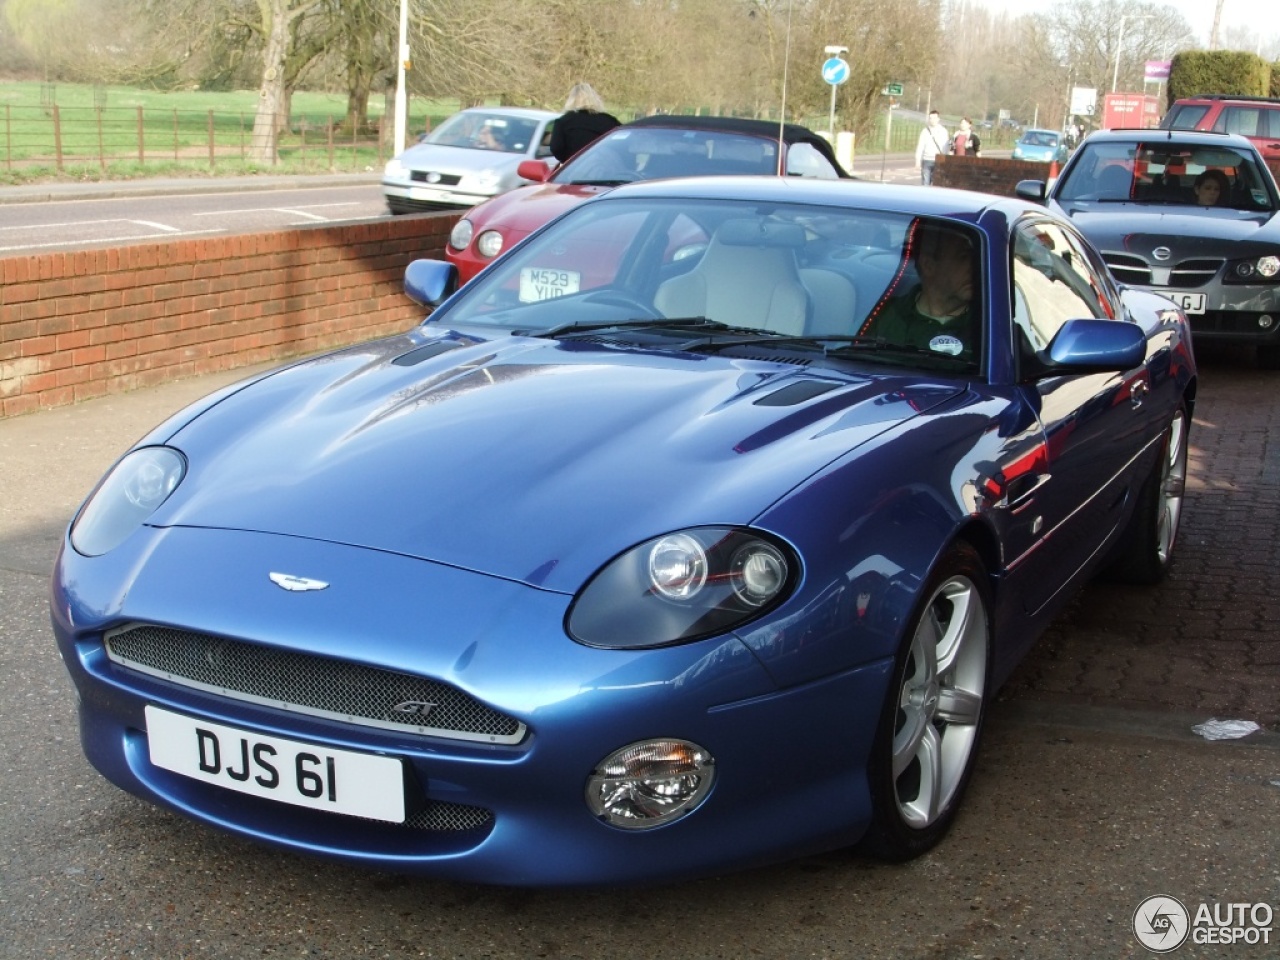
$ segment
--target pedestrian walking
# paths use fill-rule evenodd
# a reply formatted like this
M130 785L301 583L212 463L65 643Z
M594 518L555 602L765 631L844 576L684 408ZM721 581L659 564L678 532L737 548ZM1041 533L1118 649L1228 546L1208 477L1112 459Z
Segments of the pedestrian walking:
M928 113L926 127L921 130L915 152L915 167L921 174L921 182L925 185L931 185L937 156L948 153L950 149L950 136L941 122L940 114L935 110Z

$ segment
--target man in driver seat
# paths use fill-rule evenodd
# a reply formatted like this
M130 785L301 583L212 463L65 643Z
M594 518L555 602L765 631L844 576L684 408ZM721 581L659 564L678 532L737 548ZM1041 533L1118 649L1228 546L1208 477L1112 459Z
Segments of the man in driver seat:
M889 343L914 347L944 356L973 360L978 346L978 326L973 303L975 254L971 240L962 232L919 220L907 238L911 248L908 255L914 260L919 282L905 293L881 303L860 330L863 335L881 338Z

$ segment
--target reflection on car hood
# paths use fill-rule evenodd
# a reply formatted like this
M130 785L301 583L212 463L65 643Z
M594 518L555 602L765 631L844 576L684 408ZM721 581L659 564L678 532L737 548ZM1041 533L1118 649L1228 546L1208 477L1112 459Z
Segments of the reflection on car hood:
M1127 251L1146 257L1152 245L1166 245L1178 256L1189 255L1223 257L1248 256L1251 251L1248 244L1252 241L1274 246L1280 239L1280 226L1270 214L1233 211L1200 211L1195 208L1163 208L1138 203L1084 203L1064 202L1059 207L1098 248L1104 251ZM1244 244L1241 248L1228 247L1227 244Z
M152 523L260 531L352 544L448 564L572 593L611 556L649 537L690 525L749 522L784 493L854 447L956 394L962 387L917 376L855 377L770 362L634 350L516 337L474 341L412 364L431 328L368 344L290 367L228 397L181 429L171 442L189 456L189 474L174 496L152 517ZM834 388L817 396L803 387L776 396L787 385L816 379Z
M513 170L519 163L528 158L522 153L512 153L430 144L418 144L405 150L399 157L402 166L408 169L460 174L468 174L486 170Z
M467 215L478 234L481 230L499 228L510 245L512 240L521 238L581 202L612 188L606 187L568 184L546 183L518 188L486 202Z

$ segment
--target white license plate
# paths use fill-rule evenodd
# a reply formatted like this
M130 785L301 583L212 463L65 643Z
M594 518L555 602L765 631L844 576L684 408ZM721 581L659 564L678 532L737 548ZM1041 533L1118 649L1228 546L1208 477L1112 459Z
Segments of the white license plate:
M452 199L452 193L447 190L438 188L416 187L410 187L408 193L410 199L425 202L446 202Z
M1176 303L1188 314L1205 314L1207 298L1205 293L1185 293L1170 291L1161 291L1162 295Z
M404 771L399 759L314 745L245 731L147 706L145 710L151 763L160 768L235 791L308 808L398 823L405 820Z
M523 302L533 302L555 298L579 292L580 286L580 272L546 268L525 268L521 270L519 299Z

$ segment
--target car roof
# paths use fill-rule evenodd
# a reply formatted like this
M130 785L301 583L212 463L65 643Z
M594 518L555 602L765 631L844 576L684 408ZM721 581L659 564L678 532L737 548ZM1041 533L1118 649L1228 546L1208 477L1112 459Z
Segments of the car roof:
M497 106L493 107L477 106L458 111L460 113L482 113L486 115L496 115L539 120L558 117L560 113L536 108Z
M903 213L957 219L975 222L989 210L1000 209L1012 217L1023 211L1045 213L1044 206L975 191L938 187L924 188L914 185L898 185L856 180L821 180L797 177L741 177L709 176L646 181L623 185L590 201L594 203L635 198L690 200L719 199L754 201L808 203L859 207L868 210Z
M1084 143L1141 141L1145 142L1172 141L1191 144L1220 146L1225 144L1253 151L1257 150L1248 139L1238 134L1215 131L1202 131L1182 129L1158 128L1115 128L1113 129L1095 131L1086 138Z
M848 176L839 163L829 142L808 128L800 124L736 117L683 115L677 114L657 114L636 119L625 125L629 127L663 127L683 129L697 129L738 133L778 140L781 133L781 139L788 145L800 143L809 144L819 151L842 175Z
M1280 98L1230 94L1203 94L1179 98L1174 101L1174 105L1192 103L1215 102L1235 102L1280 104Z
M1059 131L1047 128L1024 128L1023 133L1027 134L1031 133L1061 135L1061 131Z

